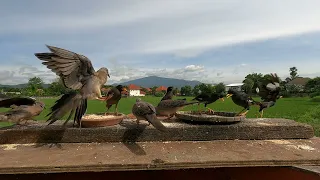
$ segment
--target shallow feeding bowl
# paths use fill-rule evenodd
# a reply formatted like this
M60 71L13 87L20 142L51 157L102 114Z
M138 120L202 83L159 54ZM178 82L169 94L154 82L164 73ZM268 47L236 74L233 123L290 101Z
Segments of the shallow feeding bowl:
M119 113L118 114L114 113L109 113L105 115L105 113L100 113L96 114L90 114L83 116L82 120L81 121L81 126L84 127L100 127L111 126L119 124L125 117L125 114Z
M199 113L200 112L186 111L179 111L176 113L176 117L179 119L186 121L194 122L211 123L232 123L239 122L245 119L245 116L236 116L237 113L231 112L214 112L213 114L209 112L205 112L203 111Z

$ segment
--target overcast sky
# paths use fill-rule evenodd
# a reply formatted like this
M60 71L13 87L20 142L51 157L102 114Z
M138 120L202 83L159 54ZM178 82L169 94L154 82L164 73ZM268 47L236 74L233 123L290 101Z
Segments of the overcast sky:
M320 0L177 0L67 0L44 1L40 0L8 0L1 2L0 9L0 84L12 84L25 83L30 77L39 76L47 82L51 82L55 77L34 55L35 52L47 52L46 44L63 48L85 55L91 60L96 70L102 66L108 67L111 77L108 83L121 82L151 75L197 80L208 83L226 82L225 83L241 82L247 74L253 72L268 73L275 72L281 77L287 77L289 73L289 67L297 66L300 76L312 77L320 76Z

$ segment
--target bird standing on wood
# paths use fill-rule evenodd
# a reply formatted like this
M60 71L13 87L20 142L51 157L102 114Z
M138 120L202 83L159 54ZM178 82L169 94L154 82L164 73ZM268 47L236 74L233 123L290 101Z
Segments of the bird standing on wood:
M156 108L156 111L157 115L168 116L167 120L168 119L172 118L175 114L176 112L188 105L190 105L198 103L199 102L188 102L184 99L177 100L167 99L169 100L164 100L160 101Z
M123 91L127 92L127 89L121 85L116 85L118 86L108 89L106 96L106 102L107 112L104 114L107 114L109 110L112 106L113 105L115 104L115 109L117 115L118 113L118 108L117 110L118 104L122 96L121 92Z
M132 108L132 113L137 119L137 124L139 124L139 120L145 120L149 122L149 126L151 124L157 129L160 131L164 132L167 131L167 128L158 120L156 115L156 111L155 107L151 104L147 102L142 101L140 98L137 98L135 103Z
M68 50L52 46L47 45L48 49L52 52L48 53L35 53L36 58L46 62L41 63L46 65L49 69L57 74L61 78L63 83L65 87L74 90L79 90L79 93L75 92L70 92L63 95L60 99L56 101L54 106L52 106L51 111L48 115L51 115L48 120L52 124L57 120L61 118L67 113L71 111L68 118L64 124L66 124L69 120L75 111L74 119L81 127L81 118L85 113L87 109L87 99L96 99L104 101L106 99L102 97L100 89L102 85L104 85L107 81L108 77L110 78L109 72L107 68L103 67L96 71L94 69L91 62L88 58L83 55L72 52Z
M250 106L255 105L256 105L256 102L247 94L243 92L237 91L233 89L230 88L228 91L226 96L227 98L232 97L232 101L239 106L245 108L236 115L245 116L247 114L250 109ZM244 112L242 111L247 110Z
M11 109L5 112L1 112L0 115L0 121L9 122L13 122L19 125L22 120L26 120L25 121L26 124L29 119L33 120L33 117L37 116L42 112L45 107L45 105L43 102L39 102L32 98L25 97L15 97L11 98L3 96L0 97L2 97L0 101L0 107L7 108L11 108Z
M258 83L258 87L256 90L259 96L260 96L262 100L263 101L255 103L261 108L259 108L259 112L261 119L263 116L263 110L270 107L274 106L276 102L279 98L282 98L282 96L279 96L280 90L281 90L280 85L280 81L277 75L278 74L272 74L263 79L263 81L259 82Z
M203 103L210 113L214 113L215 112L211 109L206 107L208 106L206 105L213 103L219 99L223 101L224 101L224 95L221 93L210 93L212 94L206 93L202 93L200 94L193 99L191 100L197 100L199 102L198 105L199 108L200 103ZM200 108L197 109L200 111Z

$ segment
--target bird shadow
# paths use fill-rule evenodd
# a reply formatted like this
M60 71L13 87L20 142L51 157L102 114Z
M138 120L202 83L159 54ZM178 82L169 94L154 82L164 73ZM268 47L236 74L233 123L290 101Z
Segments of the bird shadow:
M122 137L122 142L130 151L136 155L146 155L146 153L140 145L136 143L138 139L141 135L147 126L147 125L140 125L130 122L124 122L120 124L120 125L127 128Z

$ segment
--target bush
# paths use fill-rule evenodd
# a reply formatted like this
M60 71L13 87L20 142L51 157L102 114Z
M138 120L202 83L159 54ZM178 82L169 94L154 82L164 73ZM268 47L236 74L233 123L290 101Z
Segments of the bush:
M163 97L164 95L164 93L162 92L156 92L155 95L157 97Z
M320 91L316 91L318 92L311 93L309 96L312 98L316 96L320 96Z
M320 96L316 96L314 97L309 101L316 102L320 102Z

